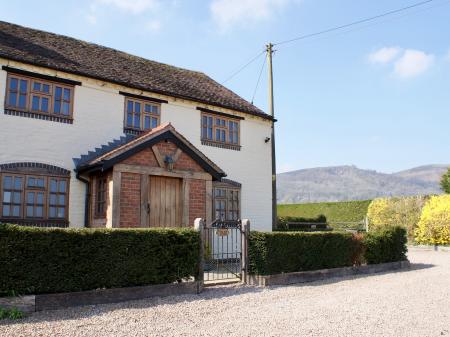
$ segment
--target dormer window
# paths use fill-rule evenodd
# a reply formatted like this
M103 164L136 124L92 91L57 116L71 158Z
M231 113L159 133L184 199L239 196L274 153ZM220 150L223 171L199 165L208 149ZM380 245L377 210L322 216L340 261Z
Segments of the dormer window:
M8 72L6 98L6 109L10 109L15 111L28 112L31 114L42 115L50 117L58 117L71 120L73 112L73 95L74 87L69 85L49 81Z
M134 133L141 133L139 132L150 130L156 127L160 124L160 105L156 103L148 101L138 99L130 98L125 98L125 132Z

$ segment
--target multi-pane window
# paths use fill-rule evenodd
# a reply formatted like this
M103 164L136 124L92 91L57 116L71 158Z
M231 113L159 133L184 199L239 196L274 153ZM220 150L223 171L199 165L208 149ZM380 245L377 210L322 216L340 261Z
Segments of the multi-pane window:
M5 217L18 218L22 216L23 177L19 176L11 175L4 175L2 178L2 216Z
M68 195L68 179L66 178L41 175L13 174L7 173L1 173L1 204L2 208L1 215L2 218L14 218L27 220L31 219L54 220L63 220L67 219Z
M105 213L106 207L106 190L107 182L106 178L98 178L97 181L96 199L95 202L95 215L98 216L103 216Z
M49 196L48 219L62 219L66 218L66 212L67 184L67 180L59 178L53 178L53 177L49 179Z
M25 218L44 218L45 197L45 193L46 185L45 177L39 176L27 176L27 181L25 191L26 198L25 205Z
M232 220L236 220L239 219L239 207L240 202L239 197L239 191L237 190L230 190L232 189L228 190L228 219Z
M8 108L52 115L62 117L72 117L73 93L73 86L64 85L62 84L15 74L8 74L8 79L6 96L6 107Z
M225 144L239 145L239 121L225 117L220 116L216 116L203 113L202 116L201 128L202 126L201 136L202 140Z
M202 139L209 140L213 140L213 117L208 115L202 115Z
M214 191L214 199L215 215L215 219L226 220L226 201L227 203L226 194L226 189L222 188L215 188Z
M50 94L51 85L37 81L33 81L32 85L31 102L31 110L36 111L48 113L50 111L51 103L51 92Z
M225 119L219 118L215 118L215 138L214 140L218 142L226 142L226 123Z
M26 109L27 105L28 90L28 86L29 80L11 76L9 77L7 97L6 101L8 106L17 107L22 109Z
M71 91L71 89L55 85L54 100L54 110L53 108L54 113L58 114L69 115L70 113Z
M239 123L235 121L229 121L228 126L229 124L229 132L228 137L229 143L234 144L238 144L239 142Z
M158 126L160 122L160 106L156 104L147 101L127 98L125 102L126 115L125 116L125 127L130 129L141 130L149 130Z
M240 216L240 195L239 189L235 189L222 187L215 187L214 190L214 218L217 220L238 220Z

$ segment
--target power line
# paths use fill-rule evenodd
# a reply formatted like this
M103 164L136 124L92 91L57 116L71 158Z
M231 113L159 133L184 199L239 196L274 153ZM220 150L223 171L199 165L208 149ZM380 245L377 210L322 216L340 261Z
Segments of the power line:
M238 74L252 63L258 59L264 52L265 54L265 50L261 51L261 52L251 59L245 64L236 71L230 75L227 79L222 82L221 84L224 84L230 80Z
M259 85L262 73L266 62L267 58L265 57L262 64L259 74L258 78L253 94L251 101L251 104L253 104L256 93Z
M419 7L435 1L437 0L426 0L408 6L387 12L374 16L360 20L349 23L344 25L338 26L317 32L309 34L299 36L291 39L278 42L273 44L274 46L277 45L287 44L293 42L306 39L350 27L375 20L412 9L413 8ZM220 84L224 84L233 78L258 59L261 55L265 53L265 50L263 50L238 69ZM264 60L253 95L252 100L253 101L261 78L262 70L264 67L266 59ZM372 26L370 25L360 27L361 28ZM436 6L432 6L426 9L430 9ZM376 22L371 25L377 24ZM353 31L350 30L346 32ZM355 28L355 30L359 28Z
M360 30L380 24L397 20L401 19L409 15L415 14L436 8L441 6L446 5L450 2L450 0L447 0L441 3L437 3L433 6L431 6L424 8L416 10L416 11L405 13L401 15L393 17L389 17L383 20L378 21L369 23L365 25L358 26L351 29L340 31L335 34L331 35L331 37L349 33ZM328 38L330 37L320 35L318 39Z
M309 34L302 35L291 39L278 42L273 45L278 45L290 43L296 41L301 40L328 33L333 31L340 30L346 28L363 23L371 21L387 16L394 14L427 4L432 2L436 0L427 0L415 4L398 9L387 12L371 17L356 21L343 25L331 28L317 32Z

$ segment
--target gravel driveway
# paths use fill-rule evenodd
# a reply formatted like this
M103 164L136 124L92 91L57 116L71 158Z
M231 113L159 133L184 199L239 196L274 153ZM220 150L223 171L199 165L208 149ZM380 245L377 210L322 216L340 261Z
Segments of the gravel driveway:
M450 252L411 251L409 255L414 270L349 278L339 278L303 285L263 288L232 286L206 289L201 295L192 295L114 304L82 307L71 309L36 313L21 321L3 321L0 325L0 336L334 336L450 336Z

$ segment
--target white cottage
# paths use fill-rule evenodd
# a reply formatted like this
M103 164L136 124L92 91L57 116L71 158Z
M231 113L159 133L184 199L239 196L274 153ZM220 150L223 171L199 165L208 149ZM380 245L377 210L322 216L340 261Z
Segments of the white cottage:
M113 227L192 226L194 218L201 217L207 220L249 218L255 230L272 230L271 130L273 118L204 74L148 60L109 48L67 37L24 27L0 21L0 101L3 105L0 113L0 221L39 226L82 227Z

